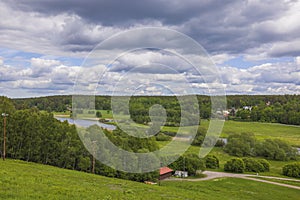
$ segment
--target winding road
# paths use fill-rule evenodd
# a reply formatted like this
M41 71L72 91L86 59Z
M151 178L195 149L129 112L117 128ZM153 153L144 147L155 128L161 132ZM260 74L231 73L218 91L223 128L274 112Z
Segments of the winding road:
M237 178L241 178L255 181L267 183L271 184L300 190L300 187L298 186L291 185L287 184L274 182L266 180L256 178L265 178L290 181L299 182L300 184L300 180L287 178L274 177L270 176L248 175L250 174L239 174L220 172L206 171L202 173L208 176L201 178L190 179L186 178L173 178L165 179L165 181L202 181L209 180L213 179L226 177Z

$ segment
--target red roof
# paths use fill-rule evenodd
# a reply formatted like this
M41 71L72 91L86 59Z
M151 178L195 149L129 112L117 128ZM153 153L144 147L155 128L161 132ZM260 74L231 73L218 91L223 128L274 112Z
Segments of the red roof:
M165 173L173 172L173 170L167 167L164 167L160 168L160 175L167 174Z

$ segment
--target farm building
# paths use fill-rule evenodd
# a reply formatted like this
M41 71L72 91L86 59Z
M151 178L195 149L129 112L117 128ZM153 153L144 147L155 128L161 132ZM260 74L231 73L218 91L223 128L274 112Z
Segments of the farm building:
M184 177L184 178L188 177L188 172L186 171L175 171L174 175L177 177Z
M172 176L173 172L173 170L167 167L161 167L160 169L160 173L159 180L162 180L167 178L171 176Z

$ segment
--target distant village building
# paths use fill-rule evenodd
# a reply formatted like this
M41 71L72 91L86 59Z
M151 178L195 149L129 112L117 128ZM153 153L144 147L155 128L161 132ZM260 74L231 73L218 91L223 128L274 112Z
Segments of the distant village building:
M224 144L225 146L228 142L228 139L226 138L219 138L219 140L221 140Z
M185 178L188 177L188 172L186 171L175 171L174 176L179 177Z
M232 108L227 111L229 111L231 116L235 116L235 115L237 111L238 110L234 107L232 107Z
M221 111L223 112L223 116L226 117L228 117L230 113L230 111L226 110Z
M245 110L247 110L251 111L252 110L252 106L243 106L244 111Z
M171 177L173 173L173 170L167 167L161 167L160 169L160 173L159 180L161 180Z

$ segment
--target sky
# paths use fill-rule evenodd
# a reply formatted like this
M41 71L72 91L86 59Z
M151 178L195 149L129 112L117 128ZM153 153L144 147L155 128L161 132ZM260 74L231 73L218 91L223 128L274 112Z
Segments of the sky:
M223 89L226 94L300 94L300 1L296 0L241 0L237 1L227 0L210 0L206 1L188 0L184 1L174 0L147 0L115 1L93 0L88 1L70 0L61 1L57 0L8 0L0 2L0 94L13 98L22 97L75 94L84 90L88 93L94 91L98 94L151 94L155 95L195 93L200 94L219 94ZM201 45L202 51L192 45L192 41Z

